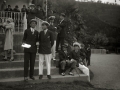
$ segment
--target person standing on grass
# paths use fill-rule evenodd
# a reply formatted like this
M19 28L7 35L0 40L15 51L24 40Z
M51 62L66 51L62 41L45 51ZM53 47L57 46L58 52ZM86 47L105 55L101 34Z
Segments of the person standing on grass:
M48 29L53 32L54 42L54 44L52 48L52 59L55 60L56 52L55 53L56 49L55 51L56 47L56 43L57 35L57 28L56 28L54 23L55 17L56 16L51 16L49 17L50 27L49 25Z
M29 48L24 48L24 80L27 81L28 79L28 75L29 63L30 65L30 71L29 75L30 79L35 80L34 75L34 66L36 57L37 47L36 42L37 44L38 38L38 32L39 31L35 30L35 26L37 25L37 21L34 19L33 18L30 22L30 28L26 29L24 33L23 40L23 45L25 43L31 45L31 47Z
M39 37L39 52L38 50L39 54L39 79L42 79L43 77L43 65L44 59L46 61L47 71L47 78L50 79L51 79L51 50L54 44L54 42L53 33L48 29L49 25L50 24L46 21L43 21L42 26L43 31L40 32Z
M86 49L86 56L87 66L90 66L90 62L91 52L91 48L89 44L88 45Z

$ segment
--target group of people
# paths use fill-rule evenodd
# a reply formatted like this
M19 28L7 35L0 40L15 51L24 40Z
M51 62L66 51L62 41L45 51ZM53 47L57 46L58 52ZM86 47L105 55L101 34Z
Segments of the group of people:
M22 5L24 6L20 9L18 5L17 5L13 8L12 9L11 5L6 6L8 5L6 5L6 1L3 1L3 4L1 6L1 11L5 11L8 12L8 17L12 17L11 16L10 12L23 12L24 14L24 11L27 15L28 22L33 18L35 18L35 16L43 20L45 19L45 13L41 6L39 5L35 6L34 4L29 6L30 7L26 7L26 5Z
M37 21L34 19L33 18L30 22L30 28L29 28L26 30L25 30L23 38L23 44L28 44L32 46L29 48L24 48L24 80L27 81L28 81L28 77L29 75L30 79L35 80L34 75L34 67L37 50L37 45L39 45L39 51L38 49L39 57L39 79L42 79L43 77L43 69L44 63L43 65L44 60L46 61L47 71L47 78L50 79L51 79L51 61L52 59L55 60L56 53L59 53L59 60L60 58L59 65L59 70L61 75L64 76L65 76L65 71L69 68L70 68L69 75L74 75L73 70L74 69L77 67L79 67L81 70L81 66L84 64L83 62L85 58L86 53L81 52L81 45L77 42L76 42L73 44L74 50L73 50L70 52L67 51L68 44L64 43L66 34L65 26L66 22L65 19L65 15L66 14L62 13L60 15L60 22L57 27L54 26L54 22L55 16L50 16L49 19L50 22L44 21L42 23L42 29L44 29L40 32L39 33L36 29L35 31L35 26L37 25ZM88 77L89 75L89 69L85 67L83 71L87 72ZM28 76L29 63L30 65L30 71ZM59 43L61 48L60 50L59 48ZM38 41L39 43L39 44L37 43Z
M90 45L86 48L86 52L82 52L81 47L81 45L77 42L73 43L74 50L68 52L68 43L65 43L65 40L67 32L67 22L65 19L66 15L63 13L60 14L60 20L58 25L56 26L54 22L55 18L55 16L51 16L48 18L49 24L47 21L43 21L42 24L42 30L41 32L37 32L40 31L35 29L35 28L37 24L37 21L34 19L35 17L36 10L34 6L31 6L30 13L31 11L31 16L29 13L28 17L29 25L28 29L25 30L22 43L25 44L29 44L31 47L28 48L24 47L24 80L26 81L28 80L28 76L31 78L29 79L35 80L34 75L34 66L36 57L37 49L37 44L39 47L39 51L38 49L39 57L39 79L42 79L43 77L43 64L44 60L46 61L47 71L47 75L48 79L51 79L51 60L56 60L55 57L56 57L56 53L59 53L59 71L62 76L65 76L65 73L68 68L69 68L69 75L74 75L73 70L74 69L77 67L83 70L83 72L88 72L86 73L89 77L88 71L89 73L89 69L85 67L83 68L85 58L87 60L87 64L89 67L90 63L90 59L91 53ZM5 45L4 43L5 56L4 60L7 60L7 54L9 50L11 54L10 62L14 60L13 53L13 37L14 27L14 23L12 18L8 18L7 22L3 24L3 25L5 32ZM25 12L29 12L29 9L26 9L26 7L24 4L23 7L21 11ZM39 12L37 11L37 17L46 16L43 14L38 14ZM40 6L38 4L37 9L42 11ZM12 10L10 6L10 4L6 10ZM16 7L16 11L18 10L19 12L17 5ZM30 67L30 72L27 71L29 71L29 65ZM60 45L60 49L59 47ZM29 73L29 75L27 74Z

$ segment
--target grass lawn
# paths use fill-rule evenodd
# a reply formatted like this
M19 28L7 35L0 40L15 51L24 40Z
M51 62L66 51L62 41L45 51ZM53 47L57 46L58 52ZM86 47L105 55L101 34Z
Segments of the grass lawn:
M0 85L0 90L110 90L108 89L94 88L94 86L89 83L80 81L72 81L74 82L66 83L61 82L53 83L49 82L39 83L28 83L16 84L18 85L15 84L11 86Z

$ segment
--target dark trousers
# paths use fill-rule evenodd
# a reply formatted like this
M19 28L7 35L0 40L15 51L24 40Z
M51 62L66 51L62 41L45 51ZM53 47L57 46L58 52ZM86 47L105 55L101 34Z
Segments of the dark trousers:
M90 56L86 58L87 64L88 67L90 64Z
M56 50L57 52L60 44L61 46L61 50L63 50L62 47L64 44L65 37L60 37L58 34L56 44Z
M36 55L36 53L24 53L24 77L28 77L28 70L29 72L28 68L29 70L29 66L30 64L30 68L29 77L33 77L34 73L34 67Z

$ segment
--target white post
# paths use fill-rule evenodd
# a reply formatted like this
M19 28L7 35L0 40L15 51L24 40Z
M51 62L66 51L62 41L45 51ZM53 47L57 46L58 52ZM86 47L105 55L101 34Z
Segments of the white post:
M46 1L46 22L47 20L47 0Z

